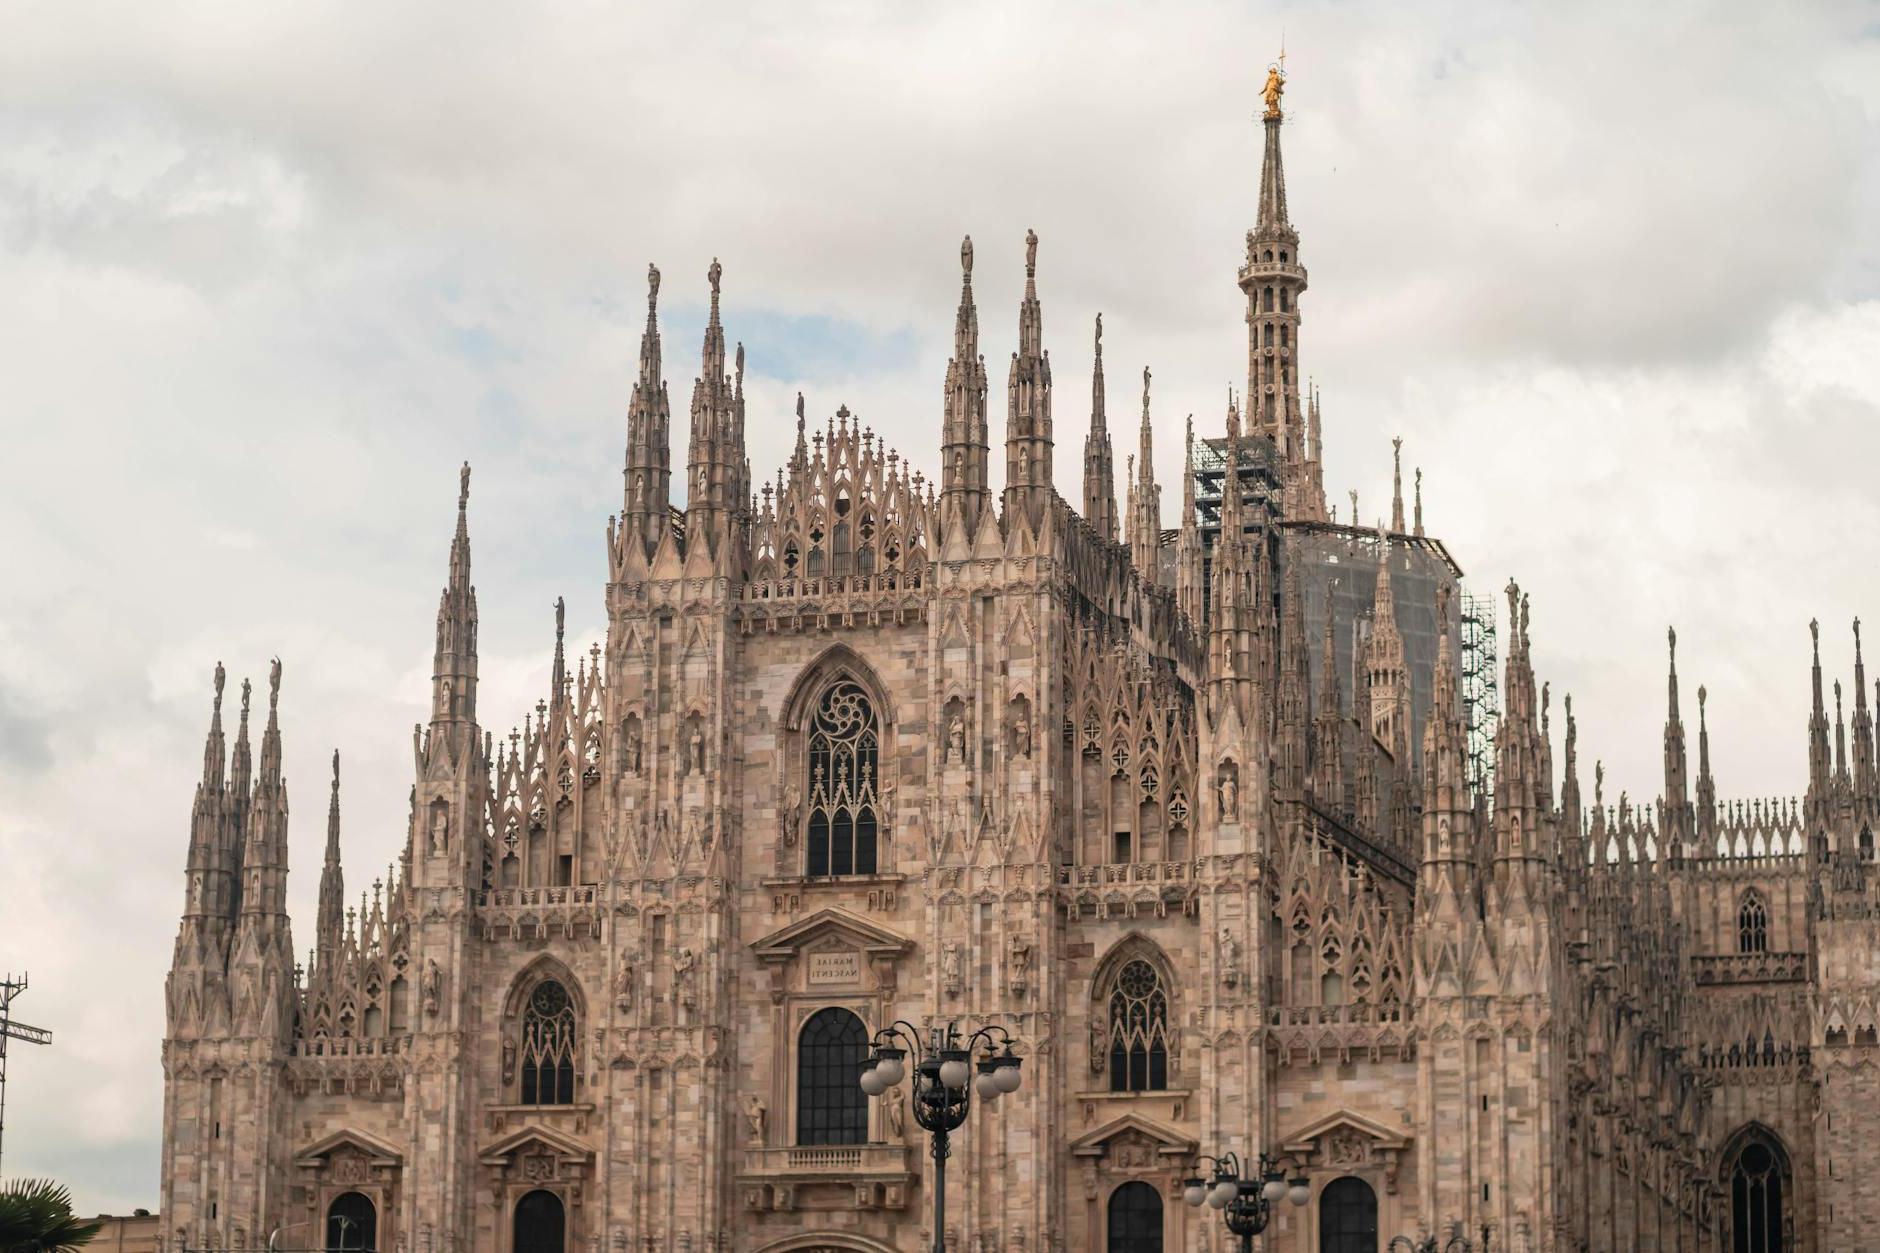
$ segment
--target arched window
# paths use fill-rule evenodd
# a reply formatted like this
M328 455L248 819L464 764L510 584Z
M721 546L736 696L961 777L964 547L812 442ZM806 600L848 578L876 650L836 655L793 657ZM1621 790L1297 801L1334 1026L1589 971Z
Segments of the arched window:
M513 1253L564 1253L566 1220L563 1202L555 1193L539 1189L525 1194L516 1205L513 1228Z
M867 1028L857 1016L844 1008L826 1008L809 1017L799 1037L797 1096L797 1141L798 1145L857 1144L865 1142L868 1128L867 1097L858 1084L867 1052Z
M376 1250L376 1208L370 1199L358 1191L349 1191L334 1198L327 1211L327 1234L325 1247L328 1253L351 1253Z
M1768 915L1767 908L1758 892L1750 891L1745 894L1739 907L1738 920L1738 952L1743 953L1762 953L1768 951Z
M1729 1247L1736 1253L1782 1253L1789 1246L1785 1243L1787 1163L1778 1146L1759 1133L1752 1131L1736 1154L1730 1168L1731 1220L1732 1239Z
M1125 964L1119 972L1109 998L1109 1070L1111 1091L1137 1091L1164 1090L1167 1086L1167 995L1157 970L1147 961L1136 957Z
M574 1008L566 988L554 980L544 980L533 989L522 1017L520 1046L521 1084L519 1099L522 1105L560 1105L574 1102L574 1061L578 1032Z
M877 782L880 733L878 717L865 690L851 678L840 678L825 689L810 719L807 759L808 781L807 875L873 875L877 868Z
M1111 1192L1107 1208L1107 1253L1160 1253L1163 1249L1163 1202L1153 1185L1139 1181L1130 1181Z
M1377 1253L1378 1215L1376 1194L1368 1183L1356 1177L1346 1176L1333 1181L1324 1188L1320 1197L1320 1253Z

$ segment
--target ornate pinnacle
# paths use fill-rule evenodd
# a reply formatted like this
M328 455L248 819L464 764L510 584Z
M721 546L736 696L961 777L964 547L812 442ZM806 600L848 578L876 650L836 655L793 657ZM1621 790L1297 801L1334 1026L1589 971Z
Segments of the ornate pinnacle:
M282 662L276 657L271 660L270 673L270 706L271 714L278 706L278 700L282 670Z
M1028 280L1035 277L1038 238L1033 230L1028 229L1026 235L1026 271Z
M460 471L460 492L458 505L460 514L467 510L467 504L471 471L470 463L465 460Z
M960 252L963 275L963 281L969 285L973 268L974 252L970 234L963 238Z
M214 677L214 712L219 714L221 709L226 677L223 664L218 660L215 668Z
M649 318L653 315L656 307L660 284L660 273L656 265L649 263L648 270L648 296Z

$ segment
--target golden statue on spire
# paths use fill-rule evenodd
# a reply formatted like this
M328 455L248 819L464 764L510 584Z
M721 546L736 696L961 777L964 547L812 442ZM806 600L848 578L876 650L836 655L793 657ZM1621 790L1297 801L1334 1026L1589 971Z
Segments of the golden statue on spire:
M1268 119L1276 119L1282 116L1280 105L1285 83L1283 71L1279 63L1269 64L1268 77L1263 88L1262 93L1266 106L1264 117Z

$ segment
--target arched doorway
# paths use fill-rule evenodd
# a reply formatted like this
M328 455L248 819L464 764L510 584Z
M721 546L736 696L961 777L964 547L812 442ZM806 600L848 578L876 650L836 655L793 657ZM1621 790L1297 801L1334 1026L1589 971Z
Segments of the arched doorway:
M1163 1253L1163 1204L1160 1194L1151 1184L1132 1180L1116 1188L1110 1196L1107 1211L1107 1253Z
M373 1253L377 1248L376 1207L368 1197L356 1191L349 1191L334 1198L327 1211L327 1231L325 1249L330 1253Z
M524 1195L517 1203L514 1216L514 1239L512 1253L565 1253L565 1210L561 1198L553 1192L538 1189Z
M1319 1203L1320 1253L1378 1253L1378 1211L1375 1190L1365 1181L1351 1175L1333 1181L1322 1190Z
M1783 1253L1789 1247L1786 1240L1792 1176L1788 1157L1774 1134L1754 1124L1739 1131L1724 1159L1730 1202L1731 1241L1728 1247L1735 1253Z

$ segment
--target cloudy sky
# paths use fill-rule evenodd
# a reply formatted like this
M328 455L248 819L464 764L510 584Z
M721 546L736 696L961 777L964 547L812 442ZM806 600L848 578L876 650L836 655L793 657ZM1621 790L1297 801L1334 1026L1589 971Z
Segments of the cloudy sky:
M1014 338L1025 229L1037 229L1046 340L1056 362L1059 488L1077 497L1093 314L1104 312L1113 424L1131 431L1138 367L1154 365L1158 474L1176 483L1183 416L1212 431L1247 363L1235 266L1257 193L1257 86L1285 36L1290 202L1310 273L1301 356L1324 390L1330 491L1387 509L1391 436L1425 472L1426 516L1482 591L1517 576L1531 593L1537 666L1576 702L1584 754L1607 759L1612 788L1650 795L1659 776L1665 626L1678 625L1687 701L1707 682L1720 787L1728 795L1792 794L1803 786L1808 619L1824 622L1824 660L1846 673L1855 614L1880 615L1873 467L1880 461L1880 7L1870 4L1060 4L674 6L638 13L618 4L0 4L0 945L0 968L32 971L18 1016L58 1032L53 1048L14 1050L5 1168L68 1178L89 1210L156 1204L162 997L215 661L259 681L278 652L302 946L308 943L332 749L343 752L349 883L357 890L397 853L460 462L469 458L487 725L506 728L545 686L555 596L583 644L602 631L603 525L619 499L625 413L649 259L663 267L666 359L681 412L696 365L709 261L723 260L727 332L748 348L755 472L781 461L795 391L821 416L844 403L931 471L962 234L974 236L985 349L996 379Z

